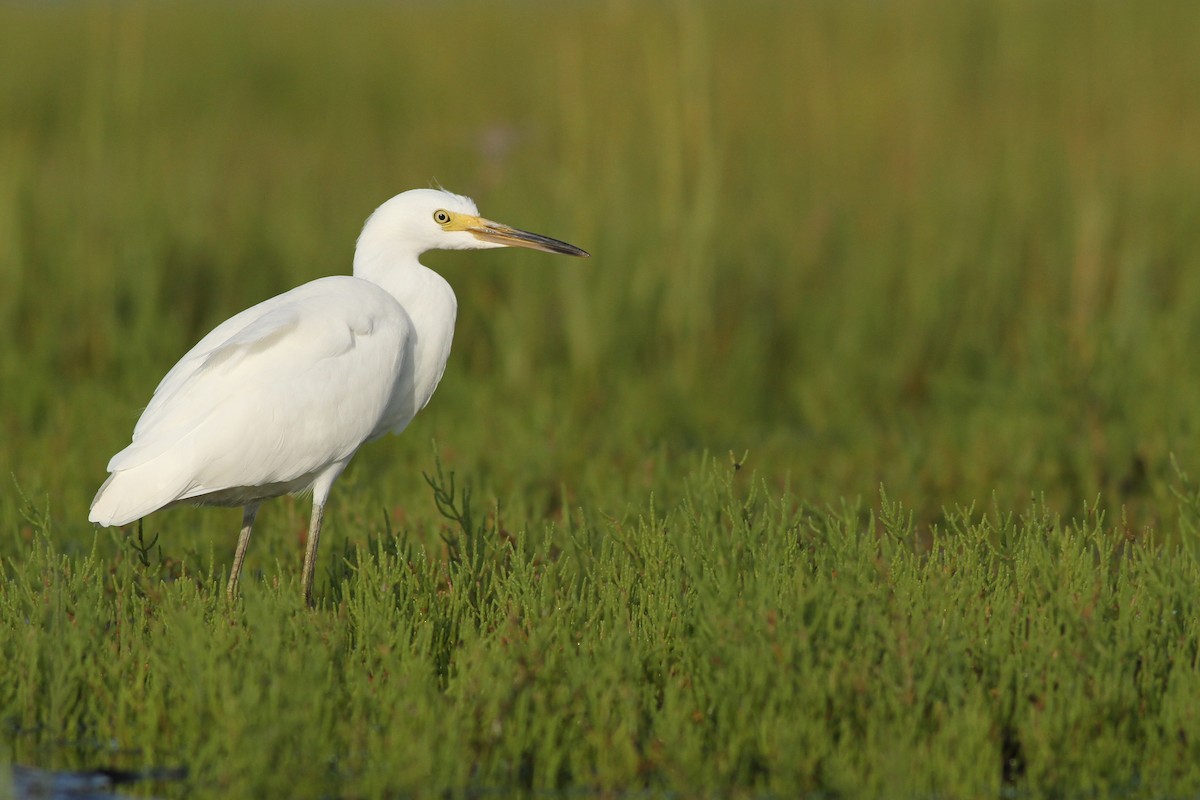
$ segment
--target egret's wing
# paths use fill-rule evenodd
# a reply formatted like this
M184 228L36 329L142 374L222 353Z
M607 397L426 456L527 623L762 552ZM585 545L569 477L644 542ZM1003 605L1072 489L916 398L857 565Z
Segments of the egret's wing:
M164 378L136 426L132 444L111 459L109 471L126 470L171 453L172 458L194 461L197 487L225 481L232 486L292 479L340 457L347 457L369 435L393 393L413 337L411 322L396 302L379 288L352 278L329 278L310 283L253 307L222 324L193 348Z
M159 385L135 427L133 439L135 443L150 431L157 429L160 435L170 430L180 435L196 425L202 418L203 408L189 415L180 415L180 400L193 392L213 400L212 385L219 369L224 367L227 372L243 359L266 353L274 346L283 343L289 335L295 335L301 323L300 310L294 303L269 310L217 344L195 348L176 364ZM206 410L210 413L218 404L212 403Z
M294 330L299 320L300 306L310 293L311 284L307 284L257 304L224 321L206 335L171 368L157 386L152 397L135 426L134 439L143 431L153 426L172 399L192 381L214 359L230 358L240 351L244 353L256 348L261 350L285 337L289 330Z

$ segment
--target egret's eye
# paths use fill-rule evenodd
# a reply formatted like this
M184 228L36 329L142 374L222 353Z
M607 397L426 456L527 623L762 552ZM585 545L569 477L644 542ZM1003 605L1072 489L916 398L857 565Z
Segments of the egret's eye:
M451 220L451 216L450 213L444 210L436 210L433 215L434 220L440 225L448 224Z

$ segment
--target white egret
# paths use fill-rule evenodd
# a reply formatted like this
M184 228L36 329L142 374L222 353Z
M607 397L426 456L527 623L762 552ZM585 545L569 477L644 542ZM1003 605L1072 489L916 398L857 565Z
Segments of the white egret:
M111 458L108 477L92 502L89 519L104 526L124 525L176 503L243 507L242 525L226 590L233 599L256 514L263 499L312 490L313 502L302 576L304 599L311 606L314 566L324 508L332 485L362 444L388 433L400 433L429 400L442 375L450 351L457 306L453 290L441 276L419 263L418 256L431 249L467 250L515 246L575 256L589 254L567 243L483 219L471 199L439 190L417 188L389 199L368 218L356 244L352 276L325 276L258 304L223 322L196 344L164 377L135 426L131 444Z

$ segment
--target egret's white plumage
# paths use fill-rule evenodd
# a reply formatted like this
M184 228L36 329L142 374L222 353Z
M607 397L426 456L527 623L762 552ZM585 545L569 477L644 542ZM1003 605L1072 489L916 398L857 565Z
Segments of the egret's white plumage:
M173 503L244 506L243 525L227 590L233 596L257 508L263 499L312 489L313 507L303 575L304 595L309 602L321 514L331 487L361 445L388 432L399 433L428 402L443 373L450 350L457 304L449 283L417 261L420 254L431 249L481 249L514 245L579 256L588 254L568 244L481 219L472 200L436 189L406 191L384 203L367 220L356 246L353 275L320 278L251 307L219 325L191 349L164 377L135 427L132 443L109 461L109 477L93 500L89 520L104 525L124 525Z

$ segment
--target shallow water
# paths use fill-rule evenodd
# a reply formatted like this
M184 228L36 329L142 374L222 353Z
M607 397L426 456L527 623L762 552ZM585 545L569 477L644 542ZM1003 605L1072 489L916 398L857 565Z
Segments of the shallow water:
M9 778L13 800L113 800L126 796L118 793L117 788L148 780L161 781L181 780L186 776L186 769L159 770L136 772L132 771L101 769L80 772L47 770L13 764ZM0 787L0 795L5 795L4 787Z

